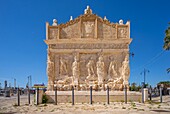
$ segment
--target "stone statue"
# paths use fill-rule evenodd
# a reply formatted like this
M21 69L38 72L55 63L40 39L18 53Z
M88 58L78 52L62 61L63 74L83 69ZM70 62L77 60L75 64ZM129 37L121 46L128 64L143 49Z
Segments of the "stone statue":
M76 85L78 85L78 81L80 73L80 67L77 57L75 55L74 60L74 61L72 65L73 81L75 82L72 82Z
M92 11L88 5L87 7L84 11L84 14L92 14Z
M60 59L60 75L66 75L68 73L67 68L67 67L66 63L62 57Z
M117 78L118 75L115 69L116 65L115 61L111 61L109 66L108 77L109 79L113 79Z
M47 72L48 78L48 89L47 87L48 91L52 91L54 88L53 89L54 83L54 62L52 62L50 55L49 53L48 60Z
M53 19L53 23L52 26L57 26L57 20L55 19Z
M129 76L130 74L130 70L129 65L128 54L127 56L126 54L125 59L122 63L122 68L121 73L122 77L124 80L124 84L127 85L128 83Z
M100 56L96 66L97 66L97 70L98 82L99 85L103 84L103 82L105 74L104 68L105 68L103 60L103 58L104 57Z
M94 60L93 62L92 57L87 64L86 66L88 71L88 74L87 79L90 80L94 80L95 76L94 67Z

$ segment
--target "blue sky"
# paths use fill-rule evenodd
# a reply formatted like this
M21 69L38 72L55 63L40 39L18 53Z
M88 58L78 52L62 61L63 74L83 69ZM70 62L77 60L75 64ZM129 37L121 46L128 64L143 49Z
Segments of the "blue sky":
M53 17L57 19L59 23L65 23L69 20L70 16L76 17L83 13L87 5L91 5L90 6L94 13L102 17L106 16L112 22L117 22L121 19L123 19L125 23L129 19L131 22L131 37L133 40L130 46L130 52L134 52L135 56L130 58L130 68L131 66L130 82L135 82L139 85L143 80L143 75L140 74L144 68L145 68L151 71L147 74L146 81L147 82L152 85L155 86L157 82L162 81L170 80L170 74L166 74L166 70L170 65L169 59L170 57L170 51L163 51L162 47L163 45L164 31L168 26L168 22L170 22L170 15L169 8L170 0L102 0L0 0L0 67L0 83L4 86L4 80L8 80L13 86L13 78L16 78L17 82L17 86L25 86L27 82L27 76L32 75L33 83L47 83L46 66L46 57L47 53L46 51L47 47L43 40L45 40L45 22L52 24Z

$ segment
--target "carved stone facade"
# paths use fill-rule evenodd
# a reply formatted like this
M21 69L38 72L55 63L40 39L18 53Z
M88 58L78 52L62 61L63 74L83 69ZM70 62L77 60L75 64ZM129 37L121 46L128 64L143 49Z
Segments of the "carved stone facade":
M84 14L80 16L73 20L72 19L65 24L57 24L56 19L51 27L47 21L46 26L46 38L45 42L48 46L48 58L47 65L48 87L48 91L53 91L55 86L57 86L58 90L70 90L73 85L77 90L88 90L92 86L94 90L105 90L106 86L108 86L113 90L123 90L124 85L128 86L128 81L130 73L129 62L129 45L132 40L130 37L130 24L129 20L125 25L121 20L121 23L110 23L107 19L103 19L100 17L92 13L91 7L87 7Z

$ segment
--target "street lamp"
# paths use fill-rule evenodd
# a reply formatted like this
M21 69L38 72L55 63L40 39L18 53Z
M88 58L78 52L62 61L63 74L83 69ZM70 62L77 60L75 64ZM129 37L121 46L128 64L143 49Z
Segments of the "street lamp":
M145 79L146 81L146 73L149 73L150 71L144 68L144 71L141 72L141 75L144 74L144 88L146 88Z

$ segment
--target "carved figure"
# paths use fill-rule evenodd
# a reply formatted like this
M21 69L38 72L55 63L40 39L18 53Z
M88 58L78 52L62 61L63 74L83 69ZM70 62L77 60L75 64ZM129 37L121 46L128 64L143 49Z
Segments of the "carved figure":
M62 57L60 59L60 75L66 75L68 71L67 72L67 67L66 63Z
M105 73L104 69L105 65L104 67L103 57L101 56L100 56L96 66L97 66L97 70L98 82L99 85L103 84L104 77Z
M87 22L83 25L85 25L85 30L86 36L90 36L90 35L93 31L93 29L94 23L90 22Z
M73 83L73 78L71 77L66 76L63 80L59 80L58 79L57 84L59 88L59 90L70 90L71 89L72 81Z
M54 29L49 30L51 31L51 39L56 39L57 37L57 31Z
M80 73L80 69L79 65L80 67L78 60L76 56L74 57L74 61L72 65L72 70L74 83L76 85L78 85L78 81Z
M115 61L111 61L109 67L108 76L109 80L110 78L113 79L117 78L118 75L115 69L116 65Z
M54 64L51 60L50 58L51 58L49 53L48 58L48 64L47 68L48 82L48 88L46 88L50 91L54 90L53 89L54 81Z
M129 63L128 56L125 56L125 59L122 63L122 70L121 71L122 77L124 80L124 82L127 86L129 77L130 72Z
M117 79L113 81L114 80L110 80L107 84L109 87L110 88L112 89L110 90L123 90L123 79L124 78L121 77L117 78Z
M127 36L127 29L125 28L118 28L118 36L122 38L126 38Z
M90 80L94 80L95 76L94 67L94 60L93 62L92 57L87 64L86 66L88 71L88 74L87 79Z

